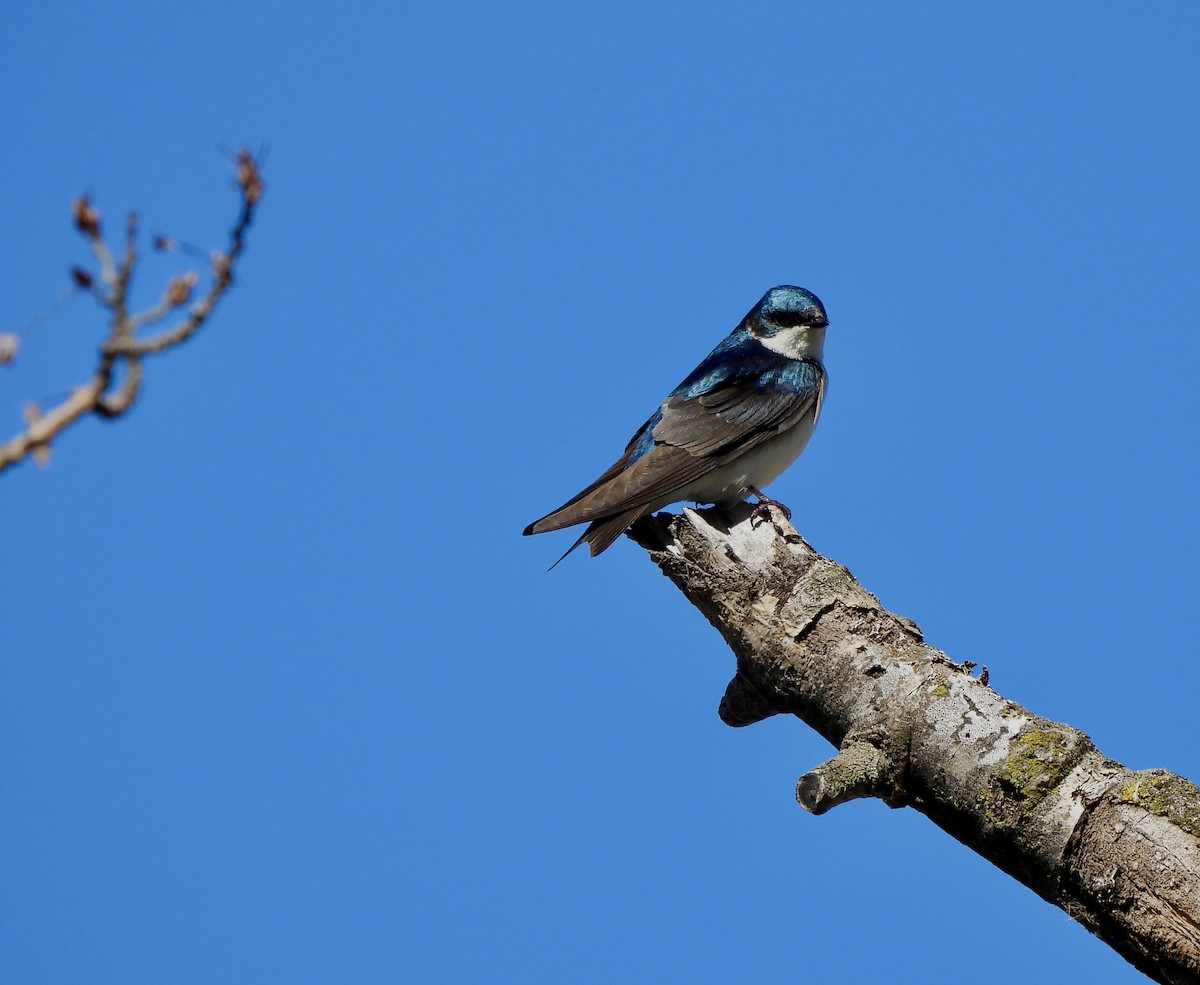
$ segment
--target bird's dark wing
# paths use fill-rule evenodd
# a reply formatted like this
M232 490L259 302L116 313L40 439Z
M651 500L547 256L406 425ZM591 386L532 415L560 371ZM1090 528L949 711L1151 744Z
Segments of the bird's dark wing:
M659 414L655 414L641 426L630 440L620 458L595 480L561 506L544 517L528 525L523 532L524 536L569 526L582 521L582 519L551 526L541 526L551 518L567 510L603 486L626 469L632 459L636 457L635 449L656 421Z
M597 554L627 526L667 497L767 440L789 429L820 406L826 376L818 363L805 363L763 386L760 379L727 378L709 390L691 396L681 391L669 397L629 444L623 457L586 489L558 509L525 528L528 535L591 521L592 525L583 537ZM598 550L593 535L605 521L630 517ZM647 431L649 427L652 444L645 451Z

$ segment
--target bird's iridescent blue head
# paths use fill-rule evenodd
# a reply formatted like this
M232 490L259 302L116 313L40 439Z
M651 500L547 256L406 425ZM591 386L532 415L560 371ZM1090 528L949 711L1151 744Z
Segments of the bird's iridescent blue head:
M751 334L766 347L795 359L820 359L828 320L823 305L815 295L804 288L782 285L770 289L747 315L744 324Z
M773 334L781 328L804 326L823 327L828 324L825 310L820 300L811 292L803 288L781 284L768 290L749 314L750 319L760 322L766 333Z

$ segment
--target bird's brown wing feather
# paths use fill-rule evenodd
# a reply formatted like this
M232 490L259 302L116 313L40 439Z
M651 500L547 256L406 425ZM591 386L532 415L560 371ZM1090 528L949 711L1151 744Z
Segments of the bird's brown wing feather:
M626 465L634 443L630 442L624 455L593 483L555 511L529 525L525 534L539 533L590 521L592 525L581 540L587 540L593 554L600 553L634 520L656 502L798 423L820 400L823 384L816 394L747 390L744 385L721 386L697 397L672 396L662 406L662 416L653 429L655 448L630 465ZM609 522L628 515L630 519L608 537Z

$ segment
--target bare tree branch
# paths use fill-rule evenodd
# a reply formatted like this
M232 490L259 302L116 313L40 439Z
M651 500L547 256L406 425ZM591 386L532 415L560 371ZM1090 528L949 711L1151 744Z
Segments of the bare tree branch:
M189 339L207 320L221 297L233 283L234 267L245 246L245 237L264 189L258 162L245 148L236 154L236 180L241 204L226 250L211 253L211 283L203 297L196 301L178 324L147 337L138 337L138 330L155 324L189 303L199 279L193 272L170 279L158 303L142 313L129 313L129 290L137 261L138 218L133 212L127 217L120 259L115 257L103 237L100 215L86 196L76 199L72 208L75 225L89 242L99 270L99 283L81 267L71 271L77 288L90 291L109 316L109 332L101 346L94 375L46 412L31 404L25 407L26 428L0 447L0 472L31 456L42 464L48 455L50 444L66 427L91 412L109 419L125 413L137 399L143 376L141 357L170 349ZM11 333L0 334L0 364L11 362L18 352L19 337Z
M795 714L835 745L836 756L802 775L796 788L800 805L817 814L854 797L878 797L893 807L910 806L1077 920L1154 980L1175 985L1200 982L1200 791L1193 783L1164 770L1133 771L1103 756L1083 731L1039 717L987 687L986 676L971 676L972 663L959 664L926 643L916 624L883 608L842 566L819 555L774 511L771 522L755 522L746 505L729 517L715 509L656 515L636 524L630 534L724 637L736 654L737 670L718 709L723 722L740 727L776 714Z

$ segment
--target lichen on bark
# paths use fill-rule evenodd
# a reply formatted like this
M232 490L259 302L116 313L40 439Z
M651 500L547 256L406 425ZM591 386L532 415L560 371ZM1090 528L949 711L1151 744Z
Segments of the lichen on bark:
M1131 781L1121 788L1119 796L1122 802L1136 805L1157 816L1163 817L1181 829L1200 839L1200 788L1190 781L1160 768L1131 773Z
M1038 718L1024 727L1011 743L1009 755L997 770L997 778L1000 784L1021 802L1023 815L1032 812L1052 790L1062 782L1085 754L1094 748L1087 736L1075 729Z

